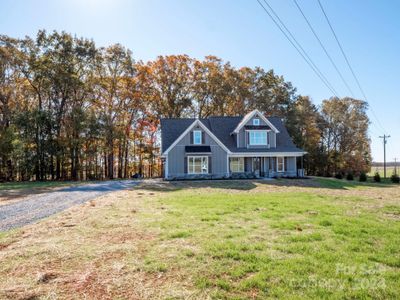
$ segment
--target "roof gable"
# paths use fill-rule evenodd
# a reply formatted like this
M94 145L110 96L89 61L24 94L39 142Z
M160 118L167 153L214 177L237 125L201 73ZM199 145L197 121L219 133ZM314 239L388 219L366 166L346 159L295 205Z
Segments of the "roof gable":
M195 125L193 125L196 120L210 132L210 136L224 148L229 153L262 151L258 149L237 148L237 144L235 140L235 136L231 134L238 126L244 118L240 116L234 117L225 117L210 117L206 119L183 118L179 119L161 119L161 133L162 151L163 155L175 142L175 145L182 139L184 135L190 131ZM269 124L277 130L276 139L276 148L266 149L261 150L264 152L303 152L303 150L296 147L293 142L281 118L277 117L267 117L268 124Z
M279 133L279 130L264 116L261 112L256 109L252 111L245 115L241 121L233 131L232 133L238 133L242 127L246 125L248 121L256 115L258 115L264 122L270 126L272 130L273 130L277 133Z
M226 145L219 140L210 129L209 126L204 125L209 121L206 119L201 120L199 119L172 119L173 120L189 120L193 121L186 129L181 126L176 126L175 130L172 131L171 135L175 135L179 132L184 131L177 137L166 136L168 135L161 129L162 135L162 154L165 155L187 134L196 126L200 126L217 144L227 152L230 153L230 150L226 146ZM165 123L169 121L170 119L164 119L164 126L168 128ZM178 122L177 125L184 125ZM163 123L161 123L162 128L163 127ZM167 144L163 143L167 142Z

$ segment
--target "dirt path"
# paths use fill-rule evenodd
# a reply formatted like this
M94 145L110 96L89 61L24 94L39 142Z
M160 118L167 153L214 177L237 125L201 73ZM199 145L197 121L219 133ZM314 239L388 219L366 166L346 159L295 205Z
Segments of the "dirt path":
M104 194L129 188L138 184L138 182L130 180L128 181L109 181L98 183L75 186L59 189L46 193L29 196L20 201L0 206L0 231L5 231L14 228L20 227L64 210L74 205L81 204Z

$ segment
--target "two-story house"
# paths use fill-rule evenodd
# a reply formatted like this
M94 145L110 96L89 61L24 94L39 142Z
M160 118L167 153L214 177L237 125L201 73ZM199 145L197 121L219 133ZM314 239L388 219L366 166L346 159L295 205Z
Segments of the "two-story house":
M294 145L281 119L276 117L266 117L256 109L243 117L211 117L204 119L190 119L186 118L166 119L161 120L162 157L164 164L164 179L202 178L206 179L260 177L303 177L302 158L305 152Z

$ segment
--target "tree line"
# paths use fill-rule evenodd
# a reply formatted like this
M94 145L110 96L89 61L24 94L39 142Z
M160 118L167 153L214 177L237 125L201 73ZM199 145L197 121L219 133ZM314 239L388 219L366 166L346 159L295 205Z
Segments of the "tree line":
M269 69L243 67L237 68L215 56L207 56L202 61L185 55L161 56L150 62L135 61L130 50L119 44L98 48L92 40L73 36L67 33L39 31L35 38L16 39L8 36L0 36L0 181L23 180L84 180L126 178L137 172L147 177L161 176L159 118L168 118L222 116L237 116L257 108L268 116L279 116L283 118L296 144L309 153L305 158L305 167L308 174L327 175L339 172L359 172L368 170L371 164L370 143L367 132L368 128L367 105L364 101L348 98L339 99L334 97L322 101L320 106L315 106L307 96L299 95L292 84Z

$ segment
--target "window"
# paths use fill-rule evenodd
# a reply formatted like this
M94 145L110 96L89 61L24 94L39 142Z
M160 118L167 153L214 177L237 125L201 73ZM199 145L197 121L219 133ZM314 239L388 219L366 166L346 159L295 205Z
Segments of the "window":
M244 158L242 157L232 157L234 158L230 158L230 171L233 172L244 172Z
M253 125L258 126L260 125L260 119L255 118L254 120L253 118Z
M267 145L267 131L263 130L264 131L258 130L256 131L249 131L249 144L252 145Z
M277 172L284 172L284 157L277 157Z
M193 131L193 144L202 144L202 131L198 130L194 130L196 131Z
M191 174L204 174L208 173L208 157L206 156L189 156L188 159L188 173Z

